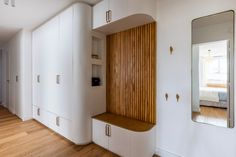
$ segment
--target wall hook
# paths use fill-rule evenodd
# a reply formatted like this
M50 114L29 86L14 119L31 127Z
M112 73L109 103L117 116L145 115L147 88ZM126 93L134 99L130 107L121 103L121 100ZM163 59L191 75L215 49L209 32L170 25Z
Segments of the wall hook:
M168 102L168 97L169 97L167 92L165 95L166 102L167 100Z
M172 46L170 46L170 54L172 55L174 50Z
M179 94L176 94L176 99L178 103L180 98Z

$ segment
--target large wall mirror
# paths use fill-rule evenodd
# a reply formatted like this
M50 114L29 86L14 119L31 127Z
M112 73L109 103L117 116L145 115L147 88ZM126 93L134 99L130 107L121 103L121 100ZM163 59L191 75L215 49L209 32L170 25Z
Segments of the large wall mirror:
M224 127L234 128L234 85L233 81L234 77L234 11L227 11L221 13L199 18L192 21L192 121L203 123Z

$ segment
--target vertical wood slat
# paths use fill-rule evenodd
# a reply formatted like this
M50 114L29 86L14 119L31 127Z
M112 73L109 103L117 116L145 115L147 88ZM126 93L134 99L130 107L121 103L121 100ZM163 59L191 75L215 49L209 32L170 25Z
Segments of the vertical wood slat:
M156 72L156 22L151 23L107 36L107 104L107 112L108 112L132 118L151 123L156 123L156 110L155 97L156 92L155 88L156 84Z

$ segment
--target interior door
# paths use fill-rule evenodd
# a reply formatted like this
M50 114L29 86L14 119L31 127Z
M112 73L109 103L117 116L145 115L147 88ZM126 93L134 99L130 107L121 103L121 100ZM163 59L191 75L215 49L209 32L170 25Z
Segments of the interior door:
M20 66L21 60L21 51L22 47L21 49L22 44L20 40L20 43L18 43L17 48L14 52L15 52L15 68L14 66L15 71L14 75L13 78L14 76L13 82L14 80L14 90L15 94L14 98L15 100L15 111L16 115L19 115L17 116L22 117L22 106L21 102L22 98L21 87L21 75L20 77L21 69L21 64Z
M9 56L9 63L12 63L10 64L9 65L9 74L10 78L9 89L9 108L8 108L14 115L15 113L15 71L16 61L15 57L16 58L14 53L13 53L14 51L12 47L9 47L9 52L8 50Z
M10 93L9 94L10 90L9 89L10 79L9 64L9 54L7 50L6 55L6 107L9 108L9 95Z
M40 29L37 30L33 32L33 38L32 51L33 69L32 67L33 71L33 105L39 107L40 105L39 101L40 95L40 74L41 76L40 69L39 71L41 65L40 64L40 52L41 48L40 43Z

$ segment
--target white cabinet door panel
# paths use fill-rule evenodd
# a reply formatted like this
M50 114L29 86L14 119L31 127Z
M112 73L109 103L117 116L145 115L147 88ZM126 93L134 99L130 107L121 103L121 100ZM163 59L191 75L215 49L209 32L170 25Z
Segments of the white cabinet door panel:
M39 92L38 88L37 78L39 74L39 54L38 50L40 46L39 47L38 41L39 43L38 38L38 31L37 29L34 33L33 31L32 40L32 61L33 65L32 69L33 73L33 105L38 105L36 106L40 105L38 103L38 98Z
M131 142L130 131L126 130L127 129L122 129L122 128L111 125L110 124L111 131L110 129L111 136L109 138L109 150L121 156L127 157L130 156Z
M93 119L93 142L101 146L106 149L110 148L108 146L108 136L106 136L106 132L105 134L106 128L106 123L105 123L101 121L99 121L95 119Z
M41 99L43 107L53 112L54 110L57 106L54 101L56 98L55 87L54 89L55 81L55 75L56 67L58 63L59 40L59 17L57 16L51 20L42 27L41 38L42 42L41 47L42 45L42 50L40 58L41 73L41 79L40 83L41 87L41 91L40 92L42 95Z
M56 114L49 112L48 115L49 116L48 119L48 127L55 131L56 132L60 134L66 138L70 139L70 121L56 115Z
M131 144L131 157L145 157L143 156L151 157L155 153L154 149L155 151L155 129L153 129L147 132L132 132L131 137Z
M127 4L127 0L109 0L109 10L111 10L111 22L121 19L127 16L128 16L128 9L129 9Z
M43 109L36 106L33 106L33 118L45 125L48 126L48 116L49 118L47 111L43 110ZM39 112L38 110L39 108Z
M38 78L41 82L42 72L43 60L42 56L43 50L43 46L42 33L42 29L40 28L33 33L33 105L35 105L39 107L43 107L41 99L43 95L42 96L41 89L42 88L40 82L38 82Z
M103 1L99 3L93 7L93 27L94 29L102 26L106 24L107 24L106 17L106 13L109 9L108 4L109 4L109 0L103 0Z
M73 56L72 58L73 49L72 51L73 43L73 9L71 6L70 8L66 10L62 13L59 16L60 20L59 25L60 23L59 46L59 50L57 56L58 58L57 63L58 61L57 66L55 74L55 81L59 81L58 82L54 82L56 93L56 95L57 99L55 99L55 103L57 106L54 110L56 114L57 114L65 118L70 119L71 112L70 112L72 100L72 71L73 69L72 64Z

